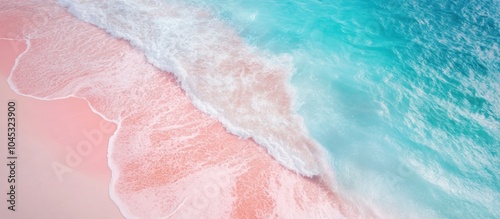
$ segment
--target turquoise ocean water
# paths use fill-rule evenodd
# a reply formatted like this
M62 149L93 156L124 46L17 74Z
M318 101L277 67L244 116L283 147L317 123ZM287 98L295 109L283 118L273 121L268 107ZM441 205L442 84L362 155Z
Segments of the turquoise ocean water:
M250 44L274 54L292 55L296 71L291 82L297 91L298 112L303 116L311 135L330 151L340 192L354 203L388 210L402 217L431 218L500 218L500 47L500 2L493 0L422 0L416 1L400 0L191 0L197 5L202 4L237 29Z

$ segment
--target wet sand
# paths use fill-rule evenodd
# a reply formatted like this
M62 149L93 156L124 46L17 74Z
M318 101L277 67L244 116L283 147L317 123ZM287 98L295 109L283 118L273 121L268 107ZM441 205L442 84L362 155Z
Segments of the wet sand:
M94 117L95 123L90 127L99 127L98 122L103 118L118 125L108 145L108 165L112 171L110 196L125 216L143 218L306 218L329 218L343 214L352 214L351 210L345 210L336 196L329 187L317 178L306 178L286 169L275 160L260 146L250 139L245 140L228 133L218 121L194 107L189 99L171 74L159 70L147 63L143 55L130 46L126 41L114 39L94 26L77 20L63 10L49 6L57 16L46 21L45 27L48 31L37 30L39 38L34 37L29 41L30 47L20 60L19 64L9 80L16 92L49 102L21 97L38 105L56 102L69 101L82 107L84 99L102 118ZM110 177L103 163L104 153L95 147L90 159L85 158L80 165L76 165L75 178L64 179L68 187L56 185L58 178L53 175L51 180L41 181L52 189L40 189L43 195L48 191L63 195L60 199L47 195L47 200L56 200L78 206L77 200L81 200L69 194L84 193L98 208L68 208L63 211L69 215L80 215L80 210L97 216L107 211L113 216L115 207L109 206L108 192L103 189L86 188L90 185L100 186ZM73 126L76 120L91 116L90 111L82 112L85 116L70 116L77 109L67 106L59 111L52 109L46 113L58 117L70 115L65 124L53 122L37 123L45 130L55 130L51 139ZM63 159L65 144L78 145L74 138L64 144L42 161L47 163ZM37 178L28 175L31 170L26 170L26 182L35 182ZM32 203L41 209L51 201ZM34 135L51 136L40 130L33 130ZM26 148L25 154L34 153L42 147L38 144L37 150ZM52 172L50 165L36 165L46 168L45 172ZM45 146L44 151L50 151L53 146ZM25 193L27 199L35 194ZM85 186L71 184L83 182ZM29 13L20 9L17 13ZM108 204L97 203L99 199ZM94 209L104 209L101 213Z
M16 152L18 156L16 176L16 194L17 192L15 212L8 210L9 203L3 200L0 209L0 217L7 218L123 218L116 206L108 196L108 191L111 172L107 165L106 153L107 149L107 142L114 129L113 124L107 122L91 111L87 104L84 100L73 98L51 101L44 101L19 95L10 90L6 81L16 57L26 48L23 41L0 40L0 97L2 118L6 117L7 104L8 100L16 100L17 147ZM80 164L73 166L67 165L65 160L68 154L67 147L75 148L78 143L87 140L82 132L86 130L93 130L99 127L99 124L107 124L102 140L93 146L92 152L83 158ZM52 166L56 163L67 166L72 171L62 173L62 181ZM8 175L3 164L0 171L2 179L1 190L6 191L8 185L4 179ZM2 164L7 162L5 153L1 153ZM2 194L2 200L8 196ZM6 127L4 122L2 130Z

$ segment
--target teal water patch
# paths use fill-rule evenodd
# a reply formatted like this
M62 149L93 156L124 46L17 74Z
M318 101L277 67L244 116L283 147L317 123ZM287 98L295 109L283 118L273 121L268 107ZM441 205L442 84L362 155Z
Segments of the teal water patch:
M500 4L494 0L448 1L352 0L348 1L262 0L251 1L235 0L192 0L213 10L217 16L226 20L252 45L276 54L290 54L297 70L291 82L297 90L298 112L304 117L310 133L331 153L340 189L361 204L372 205L395 212L397 217L426 218L500 218L500 185L499 181L500 167L500 50Z

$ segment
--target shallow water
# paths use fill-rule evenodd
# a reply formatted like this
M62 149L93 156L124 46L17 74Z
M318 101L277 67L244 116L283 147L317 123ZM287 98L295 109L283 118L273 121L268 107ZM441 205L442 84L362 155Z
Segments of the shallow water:
M343 215L349 217L378 216L384 218L500 218L499 153L500 147L500 30L499 3L487 0L446 2L424 1L230 1L226 0L154 1L115 1L101 2L60 0L70 13L105 30L114 37L128 40L136 49L132 50L126 44L68 18L61 19L67 23L48 22L53 28L27 34L34 39L31 56L36 58L54 54L63 48L76 48L88 62L69 58L67 66L57 61L33 74L34 64L20 65L17 76L11 78L21 93L48 99L72 95L86 98L106 119L125 124L120 130L127 132L113 139L112 162L115 172L127 177L115 178L113 184L128 215L164 215L176 208L171 203L185 203L183 197L207 176L217 172L228 172L233 178L222 187L253 189L255 197L233 197L228 189L213 205L212 216L244 215L255 200L267 200L278 204L279 210L266 209L261 215L291 216L286 208L291 190L310 191L308 181L295 175L278 171L279 166L263 157L263 150L249 147L239 139L229 136L222 127L242 138L252 138L282 165L303 175L321 175L330 182L343 205L329 193L320 199L325 205L308 198L325 190L317 189L300 198L310 204L295 210L304 216L316 211L318 217L324 217L340 208ZM180 166L184 158L171 154L170 150L197 151L199 156ZM172 76L161 77L158 70L144 64L141 53L156 67L174 74L184 90L178 89ZM151 195L151 199L170 203L167 207L133 204L143 202L142 195ZM155 115L143 115L149 108L133 107L145 96L155 108ZM264 187L248 183L255 176L271 178L281 183L268 182ZM180 167L167 173L184 183L174 183L160 174L164 166ZM191 124L181 129L164 127L166 121L172 122L176 118L182 120L177 124ZM167 150L166 154L157 154L144 145L158 145ZM226 149L233 159L225 159L213 149ZM139 127L151 135L145 140L135 134ZM57 36L58 30L76 38L63 40ZM199 144L189 137L191 132L205 140ZM221 147L220 136L236 148ZM134 177L149 177L146 183L130 180ZM173 144L162 133L178 136ZM140 163L145 155L153 156L150 163ZM194 160L204 160L211 165L201 167ZM192 113L186 115L171 106L178 106ZM212 163L205 153L216 156L219 161ZM176 157L172 161L161 159L162 155ZM218 212L216 205L230 206ZM109 58L102 61L90 53ZM77 32L72 25L89 32ZM178 194L157 195L179 190ZM55 60L65 60L62 52ZM102 90L89 89L98 84ZM234 165L244 159L244 166ZM159 187L147 190L153 183ZM25 83L27 78L38 83ZM68 79L66 71L73 72ZM238 150L250 153L244 156ZM124 98L132 91L131 98ZM160 125L148 125L153 121Z
M249 43L272 53L292 55L296 70L291 82L297 90L298 111L304 118L311 135L331 153L341 191L357 201L399 211L401 216L447 218L500 218L498 207L500 198L499 168L500 132L500 7L498 2L486 0L476 1L300 1L234 1L216 0L202 2L220 17L230 22Z

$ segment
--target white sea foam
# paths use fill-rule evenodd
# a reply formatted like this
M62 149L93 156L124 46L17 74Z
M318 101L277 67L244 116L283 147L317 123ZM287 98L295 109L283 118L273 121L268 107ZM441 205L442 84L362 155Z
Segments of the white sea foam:
M318 162L323 156L317 143L309 138L302 120L293 110L293 92L288 83L289 78L293 71L290 58L285 56L277 57L265 54L248 45L229 27L222 21L214 17L204 9L176 1L155 1L151 0L137 1L121 0L99 1L77 0L59 0L60 4L68 8L69 12L78 18L102 28L115 37L126 39L133 45L145 53L148 61L160 69L173 73L196 107L221 121L228 131L243 138L252 138L267 149L269 153L286 167L306 176L319 175L327 165Z
M268 157L251 141L242 141L227 133L217 121L193 108L190 100L177 85L172 75L162 75L160 70L147 63L143 54L134 49L126 42L112 37L96 27L76 19L55 4L46 2L43 6L55 16L47 21L44 29L32 24L12 32L23 32L22 37L26 38L27 48L16 61L16 65L8 79L12 89L20 94L38 99L49 100L73 97L85 99L93 111L102 117L117 124L117 129L109 141L108 154L108 164L112 171L110 195L126 218L148 218L169 217L199 218L191 215L199 213L208 218L227 218L232 214L248 213L246 204L251 211L258 209L258 213L266 214L275 210L274 217L285 217L291 213L286 208L296 209L297 215L316 212L320 215L335 215L338 211L335 198L322 183L316 184L316 179L306 179L284 169ZM28 1L18 2L0 2L0 8L13 5L13 12L0 11L0 20L16 16L26 16L39 7ZM268 141L281 140L277 145L290 143L289 135L308 142L299 126L288 127L284 124L284 131L298 130L297 133L277 133ZM292 202L280 197L279 192L289 192L300 195ZM255 101L246 104L273 110L267 101ZM254 206L255 201L269 201L265 209ZM301 156L299 149L282 147L282 153L287 154L290 148L295 149L291 153ZM204 77L212 83L220 83L216 77ZM262 85L261 90L250 90L258 94L267 87ZM290 123L297 122L296 117L291 117ZM237 78L227 77L239 84ZM237 91L238 85L230 88ZM11 28L19 26L17 21ZM268 179L275 184L269 186ZM283 91L279 85L276 91ZM255 99L260 96L251 96Z

